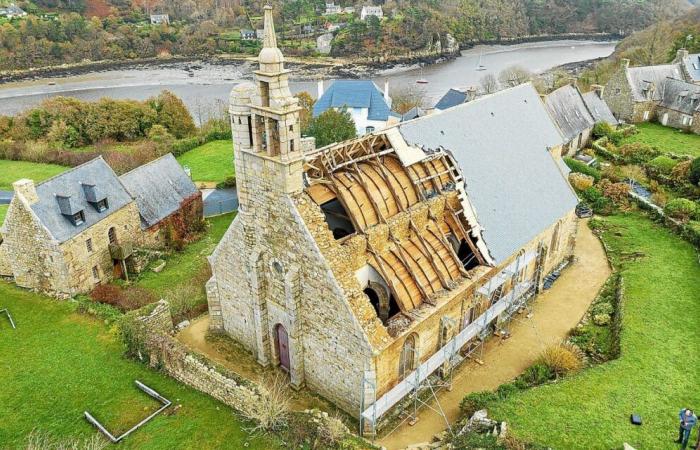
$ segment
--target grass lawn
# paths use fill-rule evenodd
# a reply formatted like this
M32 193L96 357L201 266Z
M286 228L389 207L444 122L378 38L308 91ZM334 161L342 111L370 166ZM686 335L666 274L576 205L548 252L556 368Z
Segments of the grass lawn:
M5 218L9 205L0 205L0 224L1 226Z
M614 254L640 252L645 255L639 259L627 258L621 262L621 272L624 278L625 292L621 355L619 359L584 371L560 382L521 392L491 406L491 415L507 421L514 434L528 441L560 449L568 448L595 449L621 448L623 442L642 449L678 448L671 441L677 437L679 409L686 406L700 409L697 369L700 365L700 269L696 252L691 245L646 218L636 214L614 216L604 220L610 227L603 235ZM629 415L639 413L645 423L638 428L630 424Z
M136 378L152 387L181 407L174 415L160 415L123 441L119 447L127 449L229 449L236 448L265 449L278 447L277 442L260 437L252 438L228 407L141 364L122 357L122 347L103 323L73 312L73 303L49 299L0 281L0 306L9 308L19 328L12 330L4 318L0 322L0 339L2 350L0 361L0 444L1 448L22 448L26 436L34 429L62 438L84 438L94 434L95 430L83 417L83 411L88 410L114 433L121 433L145 417L158 404L133 386Z
M18 161L0 160L0 190L12 190L12 183L22 178L28 178L33 180L37 183L54 176L68 169L66 167L50 164L35 163L23 161Z
M139 277L137 285L153 291L157 294L161 294L165 290L179 284L186 283L204 267L208 264L207 259L221 239L235 216L233 213L214 217L208 220L210 227L202 238L198 241L187 245L183 252L175 253L168 257L166 266L159 274L149 270L142 273Z
M654 123L642 123L635 125L640 132L625 139L623 143L641 142L656 148L663 152L672 153L680 155L690 155L695 157L700 156L700 135L696 135L691 133L684 133L675 129Z
M235 175L232 144L230 140L219 140L210 142L187 152L178 158L181 165L190 167L192 175L194 181L222 182L227 178Z

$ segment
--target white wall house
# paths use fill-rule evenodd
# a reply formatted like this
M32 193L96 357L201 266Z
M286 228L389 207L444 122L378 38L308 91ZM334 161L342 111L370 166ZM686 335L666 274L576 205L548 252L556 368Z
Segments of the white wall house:
M319 81L318 99L314 105L313 116L317 117L328 109L347 110L350 114L355 124L358 136L380 130L399 120L391 110L392 101L389 95L389 87L387 82L383 93L372 80L336 80L325 90L323 81Z
M363 6L360 16L361 20L365 21L367 17L371 16L375 16L381 19L384 17L383 10L381 6Z

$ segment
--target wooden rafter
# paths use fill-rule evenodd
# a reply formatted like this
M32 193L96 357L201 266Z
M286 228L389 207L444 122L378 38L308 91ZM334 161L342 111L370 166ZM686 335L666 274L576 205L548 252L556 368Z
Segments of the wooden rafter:
M383 180L381 175L373 168L366 163L361 166L357 165L358 169L364 177L371 182L374 187L381 198L387 212L390 216L394 214L388 198L384 194L383 188L389 192L391 198L394 202L395 208L397 212L400 211L400 208L390 191L391 191L391 187L387 185L386 181ZM379 181L374 178L379 177Z
M486 264L482 256L472 241L468 232L464 227L460 219L454 210L449 203L449 201L445 201L446 208L450 213L457 226L459 227L460 231L464 236L465 240L473 253L477 258L480 265L486 265Z
M428 230L434 237L440 241L442 245L446 248L456 264L458 269L463 276L469 277L468 272L464 268L458 256L455 252L451 245L446 240L444 236L438 231L437 233L432 230L428 229Z
M369 187L366 183L364 179L363 175L358 166L356 162L354 162L351 167L353 171L353 174L369 199L372 206L375 210L377 216L381 222L386 223L386 219L382 211L371 192Z
M430 247L425 241L412 219L409 222L410 227L415 234L420 245L418 247L437 273L444 288L449 288L449 283L447 279L440 269L439 269L435 260L432 256L430 251ZM451 276L447 267L444 262L439 257L438 259L442 264L445 270L451 281Z
M396 181L397 185L402 186L398 180L391 171L388 171L384 166L380 158L376 156L376 161L369 161L374 167L378 168L378 171L387 185L396 202L398 207L401 212L405 211L406 209L403 204L399 198L398 194L389 178L391 176ZM408 195L403 191L402 187L402 193L407 205L409 204Z
M400 250L398 251L390 251L395 257L399 259L411 277L421 293L424 299L428 299L429 294L426 289L419 281L413 273L411 267L408 262L403 255ZM400 249L402 247L396 242L396 247Z

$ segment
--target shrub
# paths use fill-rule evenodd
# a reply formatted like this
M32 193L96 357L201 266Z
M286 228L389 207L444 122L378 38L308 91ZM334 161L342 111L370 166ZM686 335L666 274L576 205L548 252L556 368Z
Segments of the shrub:
M606 122L599 122L594 126L593 131L593 136L596 138L607 137L609 141L616 145L620 143L624 137L623 132L615 130L615 128Z
M593 186L594 182L594 178L591 176L576 172L572 172L569 176L569 181L576 191L583 191Z
M689 180L689 176L692 163L691 159L680 162L676 164L671 173L672 178L677 181L684 181Z
M541 385L554 378L554 374L548 366L544 364L538 363L527 368L518 378L516 382L521 383L526 387L532 387Z
M626 205L629 203L629 199L628 195L630 190L630 186L626 183L622 182L612 183L608 180L603 179L599 184L597 188L601 189L603 196L611 200L618 205Z
M700 185L700 157L696 157L692 162L689 167L688 178L691 183L695 185Z
M682 222L686 222L695 217L698 213L698 205L693 201L683 198L678 198L670 201L665 206L664 210L667 215Z
M124 312L131 311L146 305L158 301L157 297L149 291L138 287L132 286L125 289L113 284L98 285L90 294L90 297L95 301L113 306Z
M520 389L516 383L504 383L497 388L496 393L500 399L505 399L512 395L512 394L517 393Z
M619 148L619 152L627 163L636 164L644 163L660 155L660 152L648 145L641 143L631 143L623 145Z
M594 168L589 166L582 162L565 156L564 160L567 165L571 170L571 171L577 173L581 173L593 177L596 182L599 181L601 176L599 171Z
M606 314L610 315L613 313L614 309L613 305L610 303L604 302L600 302L602 303L598 303L592 307L591 312L593 314Z
M235 188L236 186L236 177L234 176L230 176L232 177L228 177L222 182L217 184L216 187L218 189L226 189Z
M486 408L489 403L497 401L499 397L496 393L489 391L481 391L468 394L460 401L460 409L465 416L471 417L475 412Z
M546 366L558 377L582 370L584 363L584 355L580 348L573 344L564 342L550 346L542 352L537 362Z
M648 168L657 173L666 175L670 175L677 163L678 162L674 159L664 155L661 155L654 158L647 163Z
M605 326L611 323L611 315L609 314L593 314L592 319L594 324L600 326Z
M290 410L289 391L288 384L282 376L279 375L274 378L262 380L258 386L258 395L254 395L247 397L241 406L240 411L245 418L252 421L256 424L251 431L277 431L286 425Z
M609 199L605 197L599 189L595 187L591 187L582 192L581 195L582 199L598 214L608 214L612 212L612 203Z
M658 206L663 207L661 208L665 207L668 201L668 195L662 190L658 190L655 192L653 192L650 198L651 202Z

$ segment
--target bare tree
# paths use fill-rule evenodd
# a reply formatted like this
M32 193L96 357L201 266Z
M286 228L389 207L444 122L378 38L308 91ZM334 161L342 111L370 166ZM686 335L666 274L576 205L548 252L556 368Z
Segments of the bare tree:
M491 74L487 74L480 79L480 84L484 93L489 94L499 91L499 86L498 81L495 75Z
M502 86L513 87L524 83L531 80L532 76L533 76L531 72L521 66L515 65L506 68L500 72L499 77L499 81Z
M426 92L424 89L415 87L410 85L408 86L403 86L395 90L391 93L392 101L392 109L400 114L404 114L415 107L424 108L427 102Z

